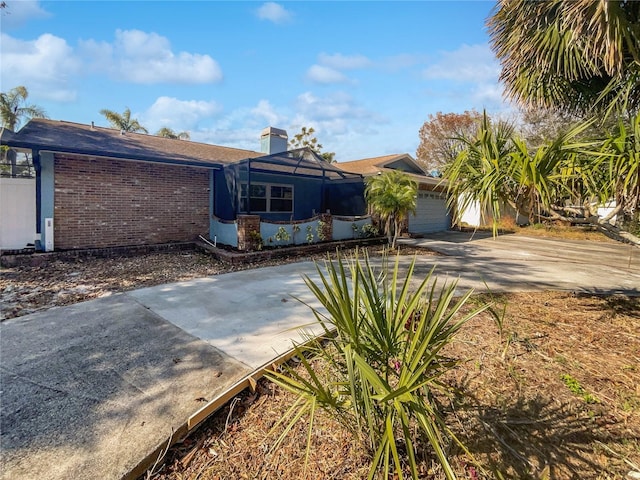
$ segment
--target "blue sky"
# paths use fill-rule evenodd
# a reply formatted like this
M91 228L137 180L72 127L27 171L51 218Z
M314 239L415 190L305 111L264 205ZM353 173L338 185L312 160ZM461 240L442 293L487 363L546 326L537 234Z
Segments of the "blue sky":
M421 124L436 112L462 112L473 108L499 114L508 111L498 79L499 67L488 45L485 21L495 3L482 1L273 2L79 1L32 2L9 0L1 19L1 87L4 92L19 84L28 87L31 101L45 108L49 118L108 126L99 111L104 108L121 112L127 107L152 134L163 126L190 133L192 140L259 151L259 133L267 125L285 129L293 136L302 126L313 127L320 142L341 161L405 152L415 156Z

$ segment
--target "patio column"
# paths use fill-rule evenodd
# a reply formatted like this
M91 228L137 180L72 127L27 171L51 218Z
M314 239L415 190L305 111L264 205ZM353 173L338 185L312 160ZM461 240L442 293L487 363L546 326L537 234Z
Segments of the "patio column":
M259 250L262 245L262 238L260 232L260 215L238 215L237 219L238 237L238 250L245 251Z

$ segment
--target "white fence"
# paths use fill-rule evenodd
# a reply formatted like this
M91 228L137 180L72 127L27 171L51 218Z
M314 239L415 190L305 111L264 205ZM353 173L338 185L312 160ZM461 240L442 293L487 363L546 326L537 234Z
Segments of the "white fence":
M0 249L7 250L24 248L29 244L33 244L36 237L36 206L35 179L29 178L6 178L0 177Z

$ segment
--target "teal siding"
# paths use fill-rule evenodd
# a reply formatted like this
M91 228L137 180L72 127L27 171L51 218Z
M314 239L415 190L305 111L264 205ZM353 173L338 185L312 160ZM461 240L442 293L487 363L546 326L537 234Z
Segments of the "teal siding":
M40 166L38 178L39 187L40 203L39 215L37 219L39 226L40 239L39 250L44 250L46 242L45 223L45 218L54 218L54 226L55 224L55 217L54 213L55 203L55 187L54 164L54 154L50 152L39 152L39 158Z

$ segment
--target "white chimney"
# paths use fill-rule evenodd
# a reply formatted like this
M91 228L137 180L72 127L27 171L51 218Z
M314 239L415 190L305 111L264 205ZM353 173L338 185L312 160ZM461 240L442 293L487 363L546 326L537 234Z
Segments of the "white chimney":
M272 154L284 152L288 151L288 136L286 131L284 130L272 127L266 127L261 133L261 152L267 154Z

